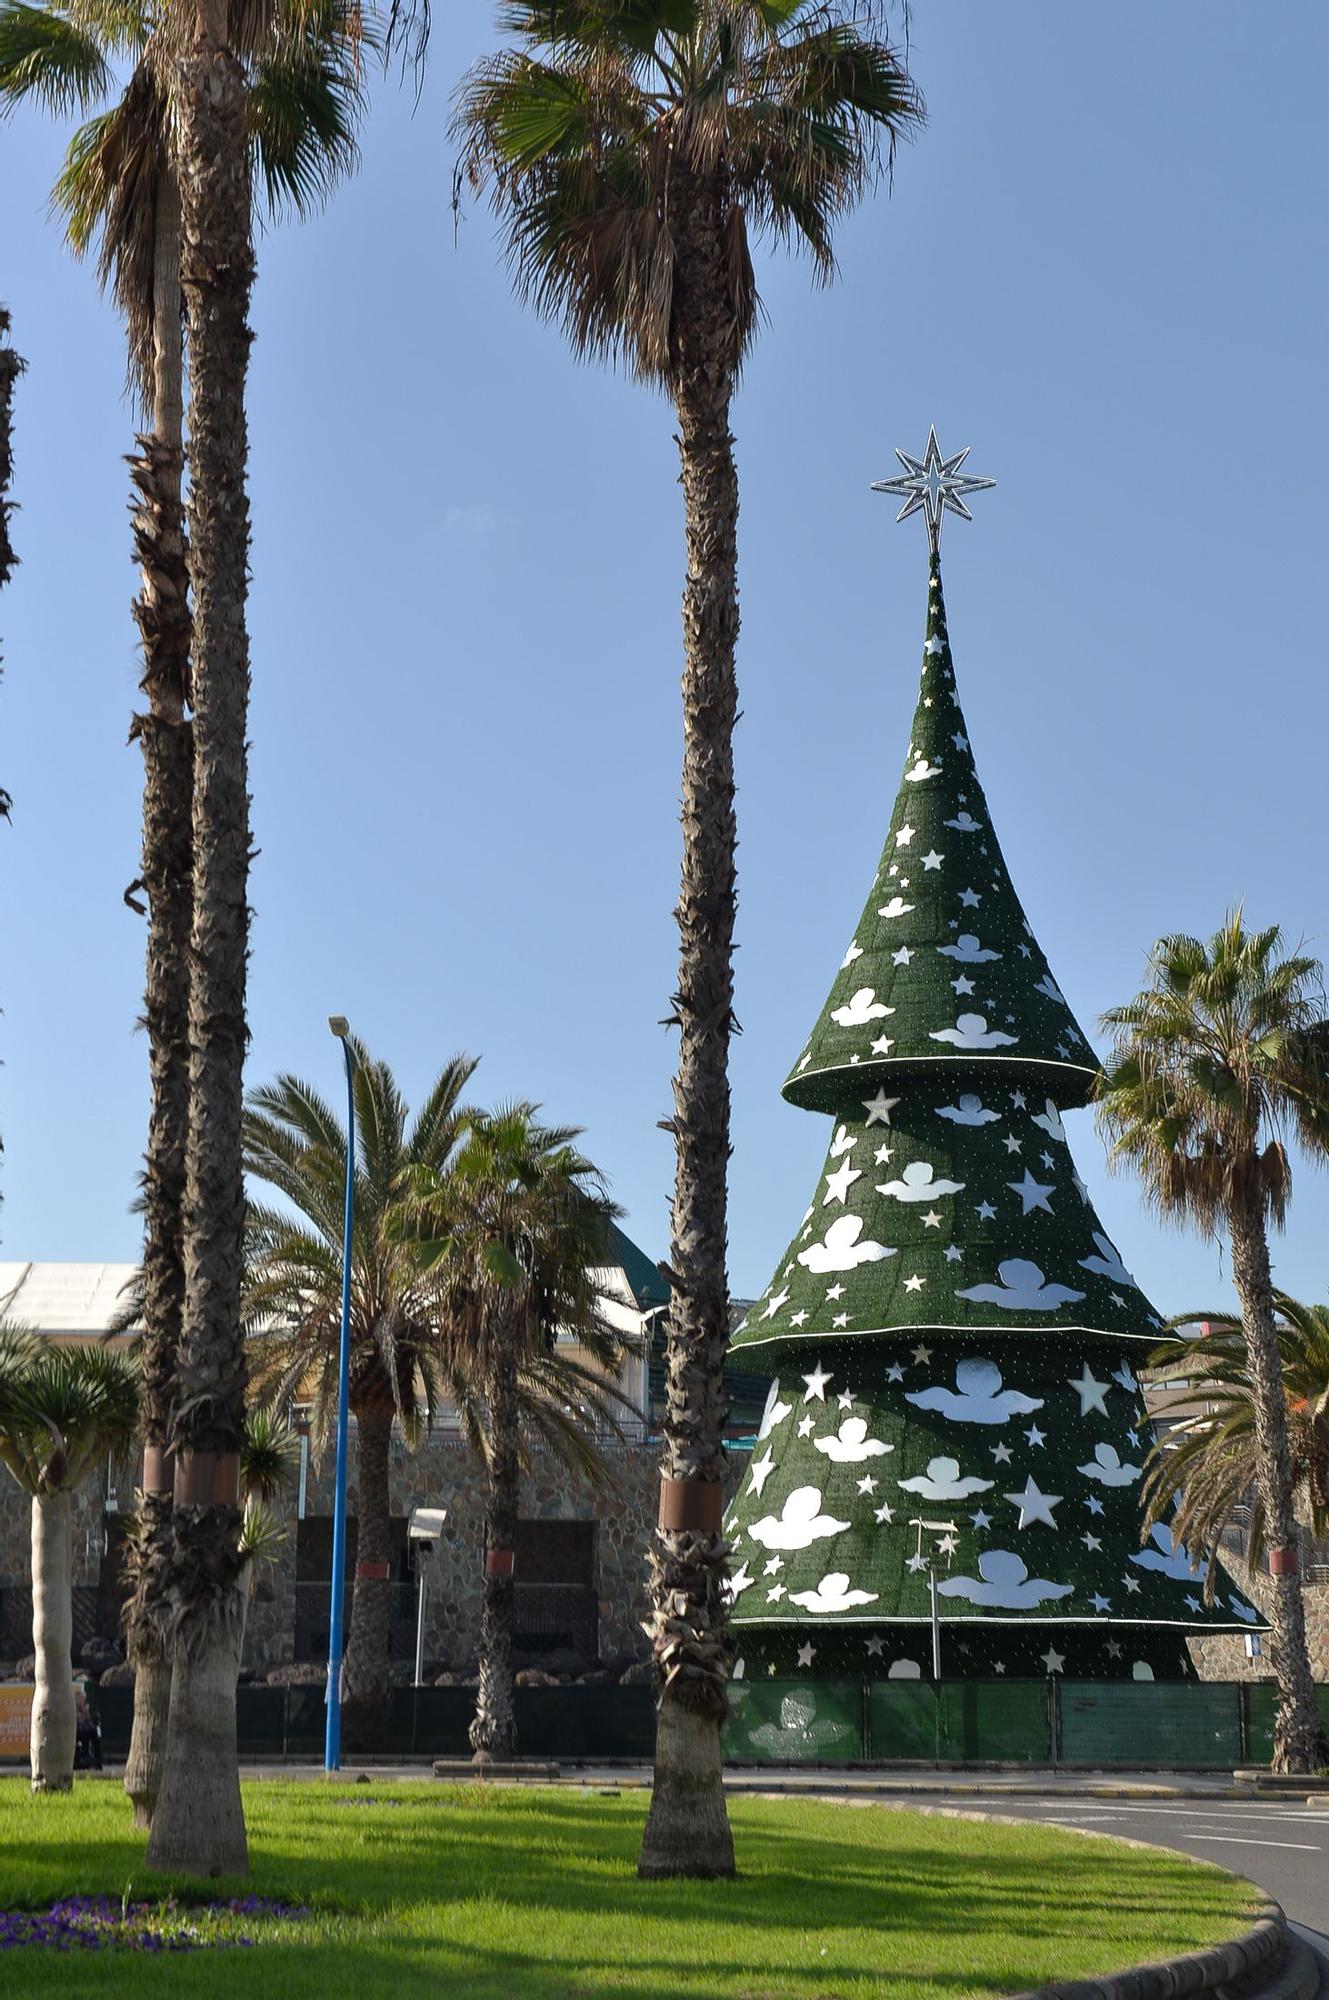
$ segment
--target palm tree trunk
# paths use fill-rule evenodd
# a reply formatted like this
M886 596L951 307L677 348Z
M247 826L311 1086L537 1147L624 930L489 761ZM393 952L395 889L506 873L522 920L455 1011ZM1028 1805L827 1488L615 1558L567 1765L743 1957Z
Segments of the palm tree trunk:
M684 192L679 211L681 284L675 307L680 335L676 392L688 562L684 596L682 879L676 914L680 934L679 981L672 1008L681 1035L671 1124L676 1146L660 1528L652 1548L653 1645L662 1680L652 1800L638 1866L642 1876L720 1876L734 1873L733 1847L723 1795L720 1734L726 1708L723 1505L723 1367L728 1338L726 1219L729 1119L728 1048L733 1025L732 947L736 905L733 733L737 717L736 679L738 486L729 421L734 369L726 347L728 322L724 213L718 187L706 184Z
M476 1714L468 1732L476 1763L514 1757L517 1751L512 1660L514 1593L513 1557L520 1496L517 1365L514 1346L502 1338L485 1389L489 1406L490 1456L485 1529L486 1567L484 1581Z
M12 399L14 384L26 365L8 343L10 315L0 306L0 588L8 582L17 563L9 532L9 520L14 505L9 499L12 476ZM8 793L0 785L0 817L8 817L10 801Z
M12 396L15 383L26 365L9 344L10 314L0 306L0 587L8 582L17 563L8 528L13 505L9 498L12 475Z
M1273 1293L1267 1239L1257 1201L1234 1205L1229 1218L1234 1283L1240 1301L1252 1391L1258 1482L1270 1552L1295 1551L1298 1543L1288 1435L1286 1398L1274 1318ZM1329 1749L1319 1715L1307 1643L1301 1577L1296 1569L1271 1574L1274 1665L1280 1695L1274 1723L1273 1771L1312 1772L1329 1762Z
M356 1398L358 1499L356 1564L344 1665L343 1729L346 1748L364 1751L383 1746L387 1736L390 1683L389 1613L390 1603L391 1514L389 1466L394 1404L386 1383L378 1392Z
M245 614L249 536L244 395L250 334L246 317L254 268L243 71L227 44L226 0L202 0L195 44L177 63L182 214L182 286L188 310L190 373L190 533L194 612L194 877L189 1018L190 1057L184 1248L186 1296L172 1402L175 1488L171 1590L173 1677L167 1754L147 1852L149 1867L200 1876L245 1872L247 1854L235 1735L240 1509L236 1503L246 1361L240 1319L244 1207L241 1141L250 846L246 746L249 667Z
M72 1787L77 1724L71 1651L72 1611L70 1501L67 1491L33 1495L31 1506L31 1561L35 1666L35 1689L32 1708L30 1749L32 1790L36 1792L69 1791Z
M166 1626L172 1550L172 1510L170 1493L145 1489L139 1495L138 1516L128 1562L133 1591L125 1610L126 1654L134 1670L133 1722L122 1787L132 1803L135 1827L150 1828L159 1792L166 1750L171 1682L171 1667Z
M140 436L130 472L138 494L133 533L143 581L134 609L144 648L142 681L149 711L135 717L131 732L140 742L144 766L142 880L148 906L146 1005L151 1101L144 1179L144 1336L141 1344L143 1432L149 1455L131 1561L132 1594L126 1609L126 1653L135 1670L133 1728L124 1779L138 1826L149 1826L160 1784L170 1686L162 1580L169 1572L171 1501L157 1455L167 1444L171 1390L185 1293L182 1235L188 1107L189 942L192 911L192 736L186 713L191 628L182 497L182 366L179 190L168 170L159 177L154 246L152 431Z

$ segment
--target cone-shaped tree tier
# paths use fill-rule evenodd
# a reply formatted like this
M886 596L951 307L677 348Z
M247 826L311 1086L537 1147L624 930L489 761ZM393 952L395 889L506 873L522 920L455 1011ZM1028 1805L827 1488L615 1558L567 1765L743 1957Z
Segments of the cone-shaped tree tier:
M930 1566L937 1570L946 1675L1188 1676L1185 1634L1250 1629L1258 1616L1224 1581L1206 1610L1200 1577L1163 1527L1141 1548L1140 1472L1151 1434L1135 1372L1162 1326L1098 1220L1068 1147L1061 1112L1086 1105L1097 1063L1024 916L990 820L955 688L938 561L933 558L920 693L905 768L876 880L814 1032L783 1089L794 1104L832 1114L834 1135L811 1203L768 1288L732 1341L778 1374L730 1523L736 1637L744 1675L930 1672Z

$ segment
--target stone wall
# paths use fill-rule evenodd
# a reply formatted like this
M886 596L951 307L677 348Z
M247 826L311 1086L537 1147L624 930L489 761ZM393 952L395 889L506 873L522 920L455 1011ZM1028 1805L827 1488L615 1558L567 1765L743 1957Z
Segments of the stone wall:
M656 1446L609 1444L604 1449L612 1484L599 1493L548 1453L537 1452L523 1477L519 1515L523 1520L595 1522L594 1581L598 1599L600 1660L616 1666L647 1657L648 1645L641 1626L648 1613L646 1559L658 1502L659 1459ZM424 1654L438 1668L465 1675L474 1671L481 1610L485 1479L482 1467L461 1440L447 1436L428 1438L414 1455L395 1439L389 1473L393 1516L406 1517L417 1505L442 1506L448 1513L430 1578ZM249 1618L245 1665L261 1672L293 1658L296 1587L295 1533L291 1533L279 1562L264 1574ZM331 1514L333 1469L330 1458L319 1468L310 1467L306 1503L308 1515ZM348 1479L348 1512L357 1513L356 1464L353 1434ZM731 1493L747 1468L746 1452L731 1454Z
M1264 1634L1261 1654L1253 1658L1247 1653L1243 1634L1226 1634L1186 1642L1201 1679L1220 1681L1252 1681L1273 1680L1272 1636ZM1329 1583L1308 1583L1303 1586L1308 1648L1315 1681L1329 1683ZM1272 1586L1267 1574L1249 1571L1243 1562L1235 1558L1223 1563L1242 1593L1268 1618L1272 1604Z

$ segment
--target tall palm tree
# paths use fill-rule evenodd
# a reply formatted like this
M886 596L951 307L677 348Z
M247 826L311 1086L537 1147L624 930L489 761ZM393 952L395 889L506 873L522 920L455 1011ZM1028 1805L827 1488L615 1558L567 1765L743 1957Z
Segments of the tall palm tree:
M1208 1589L1212 1593L1223 1532L1233 1525L1236 1508L1250 1505L1246 1529L1246 1562L1253 1569L1263 1561L1269 1546L1268 1522L1260 1488L1255 1395L1242 1325L1222 1312L1179 1314L1170 1324L1179 1330L1150 1356L1151 1369L1199 1387L1202 1405L1171 1425L1151 1449L1143 1491L1149 1524L1169 1523L1176 1538L1208 1560ZM1322 1537L1329 1526L1329 1305L1307 1305L1278 1290L1273 1295L1280 1373L1286 1405L1290 1473L1294 1494L1304 1495L1313 1533Z
M145 1858L152 1869L196 1875L239 1874L249 1866L235 1735L241 1518L237 1479L245 1400L245 1359L241 1320L244 1220L242 1124L250 844L247 751L249 659L246 619L249 540L245 403L253 263L251 184L244 69L232 42L226 0L202 0L173 60L171 97L178 116L182 291L187 316L190 418L189 526L193 619L190 696L193 710L193 904L190 939L188 1103L182 1242L185 1290L172 1377L168 1441L175 1458L171 1544L162 1593L170 1608L171 1697L167 1749Z
M413 1446L434 1414L441 1391L433 1289L411 1247L398 1240L393 1228L395 1191L408 1169L445 1178L464 1128L463 1094L477 1063L459 1055L445 1065L412 1119L390 1067L353 1041L357 1143L351 1303L350 1408L355 1417L358 1492L356 1569L345 1657L345 1720L348 1742L375 1741L386 1713L389 1673L390 1447L394 1419ZM284 1074L248 1096L244 1127L244 1158L247 1174L282 1197L283 1207L251 1202L247 1216L245 1307L254 1395L281 1408L293 1399L311 1404L311 1433L315 1452L325 1449L336 1425L341 1297L345 1128L313 1086Z
M1102 1017L1113 1036L1112 1058L1098 1081L1099 1115L1113 1162L1138 1172L1148 1198L1165 1220L1228 1236L1250 1378L1259 1494L1270 1549L1275 1664L1280 1696L1274 1731L1274 1768L1283 1772L1317 1769L1329 1756L1315 1701L1296 1552L1294 1489L1268 1241L1269 1227L1282 1228L1292 1187L1292 1165L1284 1138L1293 1135L1313 1158L1329 1153L1329 1038L1320 965L1310 957L1285 951L1278 927L1249 932L1238 909L1208 943L1180 934L1159 940L1150 954L1150 984L1131 1002Z
M617 1413L631 1410L617 1383L628 1344L603 1316L597 1275L607 1262L608 1229L617 1211L595 1166L576 1149L577 1129L544 1127L533 1104L519 1103L470 1117L464 1141L443 1180L426 1169L402 1176L396 1229L403 1241L414 1244L435 1288L447 1378L465 1430L487 1467L486 1550L477 1706L469 1737L478 1760L514 1756L517 1748L511 1659L515 1579L513 1555L519 1511L521 1462L525 1445L535 1439L602 1485L608 1472L596 1443L596 1432L622 1435Z
M134 1727L124 1780L139 1825L150 1824L164 1752L170 1684L161 1575L170 1558L171 1479L165 1456L173 1368L185 1291L182 1239L188 1094L188 961L192 908L192 734L188 711L191 626L182 494L184 386L180 275L181 220L175 111L165 14L141 0L98 10L57 0L0 3L0 109L31 98L59 116L75 106L86 118L74 135L54 195L77 255L96 246L99 277L123 314L128 340L130 389L149 422L129 463L136 492L133 538L143 581L134 609L142 640L145 710L131 724L145 760L141 876L128 893L144 892L148 919L146 1003L151 1095L144 1177L143 1410L147 1453L127 1626L128 1653L136 1669ZM271 211L306 212L355 161L355 126L361 107L359 50L373 44L372 21L350 0L268 0L236 9L237 40L246 54L247 118L254 167ZM118 74L126 61L133 67L122 90Z
M71 1789L77 1729L72 1660L72 1562L70 1497L99 1460L127 1449L137 1423L137 1371L130 1358L98 1346L54 1346L13 1331L0 1331L0 1460L31 1498L31 1559L35 1685L31 1724L31 1780L34 1793Z
M669 1264L671 1287L660 1529L652 1554L654 1649L662 1680L652 1801L640 1863L643 1875L724 1875L735 1865L721 1782L720 1729L725 1710L722 1369L727 1342L726 1183L729 1136L728 1047L734 1029L732 947L736 900L733 733L736 717L738 487L729 417L736 380L760 319L749 235L808 251L818 280L834 274L833 232L924 114L901 59L849 0L507 0L502 14L518 45L474 67L462 90L456 122L464 145L460 171L490 196L503 225L520 295L562 326L577 354L620 357L638 378L664 389L676 408L685 518L682 831L679 977L670 1017L681 1033L671 1121L677 1160Z

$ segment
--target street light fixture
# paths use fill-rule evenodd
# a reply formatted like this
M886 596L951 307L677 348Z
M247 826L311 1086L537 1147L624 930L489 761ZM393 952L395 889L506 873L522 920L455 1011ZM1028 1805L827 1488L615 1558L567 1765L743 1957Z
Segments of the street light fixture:
M418 1689L422 1685L427 1601L429 1576L438 1541L447 1518L446 1508L413 1507L408 1523L408 1539L415 1547L417 1558L418 1588L416 1645L414 1686Z
M341 1042L346 1074L348 1111L345 1180L342 1294L340 1332L338 1404L328 1671L326 1706L325 1771L331 1774L341 1767L341 1693L345 1581L351 1280L354 1197L355 1128L354 1088L355 1060L346 1016L329 1016L329 1030Z

